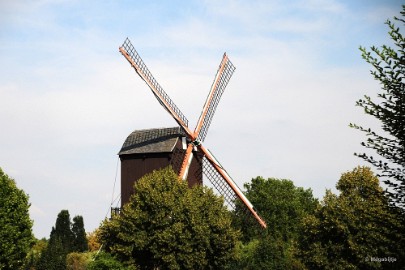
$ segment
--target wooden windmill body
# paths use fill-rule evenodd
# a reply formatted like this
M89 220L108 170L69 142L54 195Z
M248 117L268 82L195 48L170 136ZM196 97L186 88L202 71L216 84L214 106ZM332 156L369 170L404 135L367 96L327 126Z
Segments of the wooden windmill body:
M132 183L142 175L166 164L172 164L173 168L178 171L180 179L187 180L189 186L198 183L202 183L202 175L211 182L224 199L227 204L232 207L239 200L264 229L266 224L254 209L252 205L226 171L210 151L202 145L220 99L235 69L226 54L223 56L210 91L195 129L192 131L188 126L188 120L157 82L127 37L119 50L149 87L159 102L172 116L179 126L177 134L172 130L173 134L167 135L168 129L162 129L143 131L135 131L129 135L119 154L122 162L121 166L122 172L121 186L125 188L122 192L122 204L129 199L128 187L132 187ZM156 132L161 132L161 137L157 136ZM143 132L149 133L149 135L142 136ZM162 151L164 147L167 151Z
M158 128L133 131L126 139L119 153L121 164L121 206L128 202L133 190L133 184L144 175L158 169L171 165L176 172L180 173L182 158L187 147L186 142L186 136L179 127L173 127L171 128ZM190 172L187 178L189 187L198 184L202 184L203 177L202 170L202 155L196 151L193 156L197 157L192 161L190 168Z

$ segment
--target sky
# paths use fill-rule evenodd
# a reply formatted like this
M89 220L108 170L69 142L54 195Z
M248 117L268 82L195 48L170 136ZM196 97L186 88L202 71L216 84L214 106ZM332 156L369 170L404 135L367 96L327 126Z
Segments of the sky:
M177 126L175 121L159 104L146 85L117 50L128 36L156 79L190 121L190 127L194 129L224 51L237 68L223 95L204 144L209 148L240 186L257 176L291 179L297 187L312 188L314 196L321 199L327 189L334 189L341 174L365 163L352 153L364 151L360 144L365 135L348 127L349 123L356 123L367 127L378 128L380 123L364 114L354 103L365 94L375 98L380 87L370 74L370 66L361 57L360 47L390 45L386 20L400 15L401 1L353 0L231 1L128 1L23 0L14 1L0 0L0 167L30 196L30 217L34 222L33 232L37 238L48 237L61 209L68 209L71 216L83 215L86 231L93 231L108 214L112 199L118 197L120 176L118 153L126 137L135 129Z

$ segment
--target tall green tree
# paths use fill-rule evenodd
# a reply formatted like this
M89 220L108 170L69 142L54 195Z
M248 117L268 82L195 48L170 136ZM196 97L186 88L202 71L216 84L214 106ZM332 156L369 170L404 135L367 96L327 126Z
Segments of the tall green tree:
M55 226L52 228L48 245L46 249L43 253L40 260L39 267L41 269L57 270L58 269L66 269L66 255L73 251L73 247L74 235L71 230L71 222L70 215L68 210L62 210L57 217Z
M71 229L72 224L71 223L70 215L68 210L62 210L58 215L56 221L55 227L53 227L50 236L50 244L55 239L59 239L63 247L63 249L69 252L73 251L74 249L73 245L75 236Z
M370 163L380 172L379 176L383 177L389 188L388 192L391 202L404 208L405 206L405 59L405 38L398 27L391 21L387 19L386 23L389 28L389 35L394 45L392 48L384 44L381 48L371 47L371 51L367 51L365 47L359 47L362 53L362 57L373 67L371 73L375 80L379 81L381 85L381 92L377 94L380 102L372 100L370 96L364 96L364 98L357 101L356 105L362 107L365 113L374 117L381 123L382 131L378 132L372 130L355 124L350 124L350 126L365 133L368 139L361 144L366 148L370 149L378 155L377 157L367 153L357 153L355 154ZM393 17L400 24L405 24L405 4L401 11L402 18Z
M404 220L401 212L396 208L391 207L379 184L379 180L373 173L369 167L359 167L351 171L343 174L335 187L341 192L338 196L328 190L321 204L313 215L307 216L304 220L304 229L299 239L300 253L302 260L309 269L403 269L404 261ZM377 262L376 257L382 260L391 258L396 262Z
M238 233L232 226L231 215L223 204L223 199L215 195L212 190L201 186L188 187L186 182L180 180L175 172L169 167L144 176L134 184L134 194L123 208L120 214L105 222L101 227L99 234L102 242L108 251L127 264L138 265L140 269L226 269L227 265L235 258Z
M74 234L73 246L73 250L77 252L83 252L88 251L89 247L88 246L88 241L86 235L83 218L82 216L75 216L73 219L72 230L73 236Z
M74 223L72 224L68 210L62 210L57 217L55 226L52 228L48 245L46 249L42 254L39 264L39 269L55 270L66 269L66 256L72 252L82 252L87 250L87 240L82 240L83 234L85 235L83 218L79 216L74 217Z
M24 191L18 188L14 180L4 173L0 167L0 269L20 269L24 263L24 259L29 251L31 246L35 240L32 233L32 227L33 223L29 216L29 197Z
M241 230L243 234L243 247L241 251L242 257L236 268L241 269L290 269L299 268L300 264L295 258L296 248L296 242L302 230L301 221L307 215L314 212L319 202L314 198L311 190L295 186L291 180L257 177L252 179L250 183L245 184L246 192L246 196L252 203L259 214L263 217L267 224L267 229L265 230L256 225L255 220L246 218L241 208L237 207L235 213L234 222ZM242 256L246 252L245 248L251 255L249 256Z

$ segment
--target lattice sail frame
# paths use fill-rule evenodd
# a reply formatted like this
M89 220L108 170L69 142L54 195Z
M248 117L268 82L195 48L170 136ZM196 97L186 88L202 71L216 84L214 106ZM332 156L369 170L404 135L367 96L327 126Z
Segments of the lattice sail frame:
M209 161L207 158L203 158L203 164L202 162L204 176L207 178L214 187L224 198L224 200L226 204L229 208L234 209L235 207L235 202L237 198L236 194L235 193L232 189L226 182L211 163Z
M128 61L138 74L147 84L159 102L172 116L184 131L190 140L190 142L185 153L180 175L181 178L187 177L188 169L190 166L193 155L192 150L197 146L204 156L203 165L203 173L223 197L227 205L234 209L237 197L245 205L247 209L263 228L267 227L266 223L261 218L254 209L252 205L226 171L215 158L201 143L205 138L214 113L225 88L229 81L235 69L233 65L229 60L225 53L216 75L209 94L194 133L188 127L188 120L169 97L163 89L157 82L131 43L127 38L119 50Z
M132 61L133 62L129 61L135 69L138 74L148 85L150 84L157 90L158 94L151 90L161 105L170 113L173 111L176 113L186 126L188 126L188 120L180 110L174 103L160 85L153 76L132 44L128 38L124 42L120 49L121 53L122 52L121 48L123 48ZM164 102L159 98L159 94L163 98ZM133 65L135 62L136 66ZM183 125L179 123L181 126Z
M211 89L213 89L212 94L208 95L204 107L204 109L208 103L209 105L205 117L202 119L204 111L200 117L199 122L202 121L202 124L199 130L195 130L198 132L197 140L200 142L204 142L208 129L212 121L213 116L219 103L221 97L227 85L235 70L234 66L227 56L228 55L224 54L223 59L218 69L217 74L212 84ZM224 66L221 71L222 63Z

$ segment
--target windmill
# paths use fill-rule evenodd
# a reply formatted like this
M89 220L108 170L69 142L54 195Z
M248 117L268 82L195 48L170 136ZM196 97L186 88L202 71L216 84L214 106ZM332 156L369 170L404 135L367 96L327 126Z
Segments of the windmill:
M202 145L205 139L214 114L223 93L235 69L225 52L220 64L196 127L193 132L188 126L188 121L186 117L174 103L153 76L141 58L128 38L127 38L119 49L121 53L128 61L135 70L138 75L143 79L159 102L169 113L177 123L187 139L184 143L186 144L186 149L181 156L182 160L179 172L180 179L186 180L188 175L191 164L196 151L202 158L202 171L204 175L213 185L224 198L227 205L234 205L238 198L242 203L264 229L267 225L254 209L252 205L226 171L210 151Z

